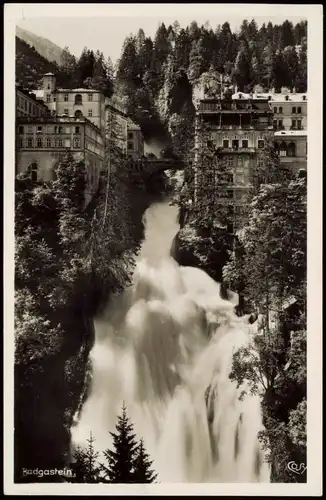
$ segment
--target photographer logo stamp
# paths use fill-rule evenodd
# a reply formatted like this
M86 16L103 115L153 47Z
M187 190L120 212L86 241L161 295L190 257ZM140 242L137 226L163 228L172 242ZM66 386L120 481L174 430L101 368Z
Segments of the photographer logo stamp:
M297 462L292 461L290 462L289 462L287 466L290 471L296 474L303 474L307 469L306 465L304 463L298 464L295 463Z

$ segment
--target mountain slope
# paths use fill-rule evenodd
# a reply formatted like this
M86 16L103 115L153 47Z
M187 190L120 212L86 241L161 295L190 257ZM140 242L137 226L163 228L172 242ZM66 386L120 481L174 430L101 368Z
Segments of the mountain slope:
M61 56L63 49L47 39L39 36L33 33L16 26L16 36L27 43L32 47L35 47L36 51L42 56L46 59L51 62L55 61L58 65L60 62Z

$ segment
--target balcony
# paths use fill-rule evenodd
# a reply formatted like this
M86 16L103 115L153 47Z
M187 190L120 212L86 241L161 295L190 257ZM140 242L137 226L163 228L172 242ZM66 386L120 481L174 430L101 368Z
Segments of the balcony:
M220 148L222 153L233 153L237 154L244 153L251 154L249 153L254 153L256 152L256 148L252 147L245 148L240 146L236 148L234 147L223 147L223 146Z

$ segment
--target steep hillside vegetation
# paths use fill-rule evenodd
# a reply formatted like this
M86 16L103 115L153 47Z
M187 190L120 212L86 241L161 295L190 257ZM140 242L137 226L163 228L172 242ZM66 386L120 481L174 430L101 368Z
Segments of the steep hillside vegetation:
M58 70L56 63L50 62L24 41L16 36L16 79L22 86L34 89L38 87L42 75L48 72L55 72Z
M61 58L63 49L47 39L39 36L33 33L23 29L18 26L16 28L16 35L22 40L29 44L30 46L35 48L38 53L51 62L61 63Z

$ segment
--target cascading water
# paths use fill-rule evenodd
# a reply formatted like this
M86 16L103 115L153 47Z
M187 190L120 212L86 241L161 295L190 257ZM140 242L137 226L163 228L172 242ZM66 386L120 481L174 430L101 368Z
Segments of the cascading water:
M169 255L172 240L178 230L176 222L176 209L167 202L153 204L145 213L146 233L135 271L133 285L120 296L113 297L102 317L95 319L96 340L90 355L92 366L92 385L90 395L81 412L78 423L72 430L73 444L85 444L91 430L100 451L112 445L109 432L114 430L117 418L124 400L138 438L143 437L145 446L154 462L153 466L162 482L269 482L269 471L256 436L262 426L259 399L251 396L239 401L239 391L229 377L234 350L248 341L251 326L245 318L238 318L234 313L235 298L231 301L220 298L219 285L200 269L179 266Z

